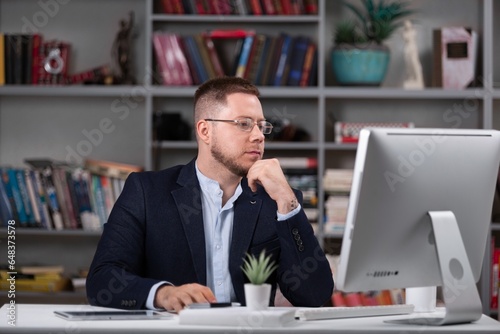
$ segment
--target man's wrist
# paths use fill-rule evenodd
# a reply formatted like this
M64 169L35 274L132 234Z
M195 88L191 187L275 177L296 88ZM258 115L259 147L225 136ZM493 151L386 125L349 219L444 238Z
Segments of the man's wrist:
M299 203L296 197L291 197L293 198L283 200L278 202L278 212L281 214L286 214L296 209L299 205Z

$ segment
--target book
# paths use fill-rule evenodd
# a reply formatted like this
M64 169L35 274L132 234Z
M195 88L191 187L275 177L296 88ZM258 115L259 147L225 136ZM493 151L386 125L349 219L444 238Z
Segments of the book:
M0 32L0 86L5 85L5 54L5 44L4 42L5 38L4 33Z
M492 249L491 273L490 290L491 288L490 297L490 308L493 310L499 308L499 292L500 284L499 286L500 280L500 248L497 247L492 243L493 248Z
M31 70L31 80L30 84L34 84L34 85L38 84L39 80L40 70L40 54L42 39L42 35L40 34L33 34L32 41L32 55L31 68L28 70Z
M104 176L126 179L130 173L135 172L140 172L145 169L141 166L104 160L90 159L85 160L85 167L92 173L99 175L106 175Z
M196 71L196 77L200 79L200 83L207 81L210 78L206 68L205 67L201 54L199 50L196 42L194 36L187 35L183 38L186 52L187 51L188 56L191 60L190 62L195 64L194 70Z
M161 75L163 85L173 85L176 83L174 71L175 71L174 67L173 52L169 45L164 33L157 33L159 32L153 34L153 44L154 48L159 71Z
M281 33L282 41L281 45L279 49L277 65L272 77L272 86L279 86L283 85L286 81L286 71L287 63L289 63L289 57L291 53L293 39L289 34Z
M276 157L280 163L280 165L283 169L310 168L316 168L318 167L318 163L317 158L311 157Z
M13 212L9 198L3 182L0 179L0 226L7 226L9 221L14 219Z
M312 67L313 62L316 55L317 48L315 43L309 43L304 59L304 61L301 75L299 83L299 86L304 87L309 85L309 79L311 75Z
M433 85L447 89L463 89L473 85L476 76L477 46L478 41L477 33L470 28L462 27L444 27L433 30L433 61L434 65L433 76Z
M308 37L300 36L294 38L293 48L291 52L290 59L290 67L289 74L287 80L287 86L299 86L301 79L306 55L308 51L309 47L311 43Z
M24 274L32 275L43 274L56 274L60 275L64 273L64 266L60 265L22 265L18 267L18 272Z
M243 77L245 73L247 64L254 38L253 34L245 37L240 55L239 54L235 76L239 77Z
M222 65L216 50L215 47L214 43L211 37L206 34L202 34L201 39L204 43L205 48L207 51L207 53L214 71L214 75L217 77L221 77L225 75Z

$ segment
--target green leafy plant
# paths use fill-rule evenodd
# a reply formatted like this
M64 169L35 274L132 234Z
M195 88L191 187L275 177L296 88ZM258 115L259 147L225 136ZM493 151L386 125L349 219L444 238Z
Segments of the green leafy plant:
M258 258L252 254L247 254L243 264L242 269L245 274L251 283L257 285L263 285L266 281L278 266L271 260L271 256L265 256L265 249L260 254Z
M377 4L374 0L360 0L362 7L360 8L348 2L344 1L344 5L354 13L359 22L349 21L343 21L336 25L334 29L334 40L335 44L345 43L350 44L372 42L379 44L391 36L394 31L402 25L401 20L415 11L407 9L409 3L401 0L392 1L379 0Z

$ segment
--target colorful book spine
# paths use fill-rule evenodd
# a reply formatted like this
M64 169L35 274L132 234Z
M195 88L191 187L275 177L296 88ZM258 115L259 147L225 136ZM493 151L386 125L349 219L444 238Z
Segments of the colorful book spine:
M246 68L249 56L253 42L254 38L254 35L247 35L244 40L242 49L241 54L240 53L236 71L235 76L239 77L243 77L245 73Z

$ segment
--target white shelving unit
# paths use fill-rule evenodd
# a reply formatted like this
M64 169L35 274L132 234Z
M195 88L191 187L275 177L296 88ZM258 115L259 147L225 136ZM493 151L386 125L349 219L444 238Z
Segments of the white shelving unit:
M99 144L91 146L91 152L80 151L81 156L141 165L148 169L155 168L153 152L159 152L159 169L189 161L196 153L196 142L192 141L152 142L152 116L155 111L179 112L186 121L191 122L193 87L161 87L153 84L154 55L151 41L153 31L160 30L188 34L216 28L246 28L275 35L283 31L293 35L305 34L314 40L318 47L318 87L260 87L264 111L267 117L286 114L312 135L311 142L267 142L266 156L298 156L316 157L319 163L318 176L320 181L326 168L353 167L356 145L338 144L333 141L333 118L344 121L413 121L417 127L500 128L500 68L494 61L494 56L500 54L500 45L494 38L500 31L500 4L492 0L454 0L452 7L447 0L414 0L411 5L417 10L414 19L425 82L429 88L417 91L401 89L404 73L402 36L397 31L388 43L391 49L391 62L387 77L382 87L336 87L329 63L333 25L348 14L341 1L319 0L319 14L292 17L276 16L221 16L165 15L154 9L160 1L148 0L74 0L48 9L35 0L0 0L0 31L7 33L23 32L28 21L47 39L60 39L71 43L70 73L74 73L111 62L111 46L121 19L127 19L129 11L135 12L134 72L139 84L134 86L0 86L0 165L21 166L25 158L42 157L66 160L70 149L77 150L81 142L89 139L82 132L99 128L99 122L105 118L111 119L114 128ZM432 69L432 29L448 25L470 26L479 33L480 39L478 75L482 83L479 87L458 91L430 88ZM37 255L37 249L47 249L56 260L62 252L57 252L59 241L78 237L61 234L27 232L19 235L19 248L26 247L34 261L41 261L50 254ZM480 287L485 313L489 312L489 265L486 259ZM85 253L86 258L92 255L97 236L74 232L91 247ZM469 115L452 122L447 118L457 106L465 109ZM324 190L319 184L319 209L324 207ZM326 237L320 228L318 234L320 240ZM493 229L500 230L500 224L493 224ZM63 253L72 251L68 244Z

